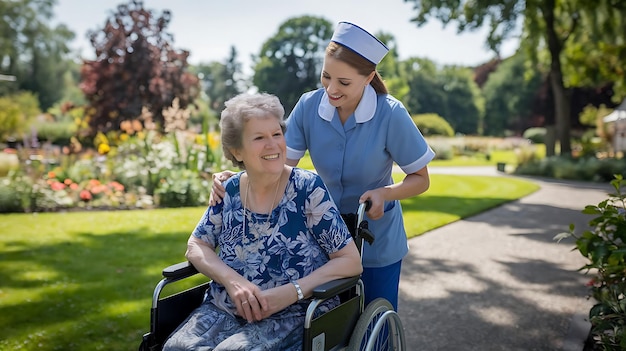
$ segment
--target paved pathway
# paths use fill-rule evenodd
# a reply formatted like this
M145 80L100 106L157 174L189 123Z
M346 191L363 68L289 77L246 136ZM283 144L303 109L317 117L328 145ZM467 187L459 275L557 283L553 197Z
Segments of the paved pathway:
M584 284L590 277L576 271L587 262L577 251L572 251L573 241L557 243L552 238L557 234L567 230L570 223L575 223L578 229L586 227L590 217L579 212L588 204L596 204L605 199L610 188L608 184L592 184L576 182L563 182L541 179L530 179L541 186L540 190L526 197L470 218L453 223L410 240L410 252L403 263L399 308L405 329L409 350L524 350L582 350L589 324L584 320L591 305L586 296L588 291ZM431 173L452 172L433 167ZM498 175L493 169L483 168L490 175ZM481 174L476 167L470 174ZM468 174L457 168L458 174Z

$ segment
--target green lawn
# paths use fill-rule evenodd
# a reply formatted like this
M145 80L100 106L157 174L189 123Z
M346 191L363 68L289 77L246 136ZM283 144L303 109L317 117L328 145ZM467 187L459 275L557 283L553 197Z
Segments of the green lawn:
M429 167L463 166L488 166L492 165L495 167L497 163L503 163L513 165L518 165L518 154L519 150L494 150L490 152L489 160L484 154L478 154L471 156L457 156L449 160L433 160L429 163ZM307 151L303 158L299 161L298 167L309 169L314 169L312 162ZM545 146L542 144L536 146L536 156L540 158L545 158Z
M143 333L149 329L149 313L152 290L159 279L162 268L183 260L187 237L204 211L204 207L134 211L86 212L0 215L0 350L131 350L136 349ZM438 175L432 175L431 188L427 193L415 198L403 201L408 236L415 236L432 229L526 195L536 190L537 186L527 181L509 178Z

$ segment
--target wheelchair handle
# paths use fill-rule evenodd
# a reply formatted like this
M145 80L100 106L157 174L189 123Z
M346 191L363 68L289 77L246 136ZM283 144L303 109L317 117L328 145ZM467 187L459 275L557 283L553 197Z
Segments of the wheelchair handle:
M355 233L355 238L358 240L363 240L372 245L375 238L373 234L368 227L368 222L364 220L365 212L371 208L372 204L371 200L367 199L367 200L359 205L357 212L357 219ZM362 244L360 247L361 255L362 257L363 251Z
M366 212L370 209L372 205L371 200L367 199L366 201L360 204L359 205L357 212L357 228L359 225L363 220L365 213Z

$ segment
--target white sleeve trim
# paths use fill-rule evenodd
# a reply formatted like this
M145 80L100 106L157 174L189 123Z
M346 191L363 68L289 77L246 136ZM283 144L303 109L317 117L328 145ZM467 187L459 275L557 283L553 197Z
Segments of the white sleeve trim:
M287 151L286 156L287 159L295 160L299 160L303 157L304 157L306 150L298 150L291 148L287 147Z
M433 150L428 146L427 152L421 157L417 160L407 165L399 165L402 170L407 174L415 173L417 171L423 168L434 158L435 154Z

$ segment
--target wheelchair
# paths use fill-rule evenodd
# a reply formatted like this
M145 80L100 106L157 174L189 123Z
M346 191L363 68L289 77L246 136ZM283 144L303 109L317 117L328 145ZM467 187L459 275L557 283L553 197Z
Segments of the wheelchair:
M344 350L353 351L406 350L405 338L401 320L389 302L383 298L377 298L364 307L364 291L361 277L357 276L330 281L315 288L305 316L304 329L303 351L335 351ZM162 273L163 278L156 286L153 293L150 321L150 331L143 335L138 351L161 351L164 343L169 336L203 300L209 284L208 280L194 287L163 297L162 292L166 285L200 274L190 262L182 262L165 268ZM370 205L369 201L360 205L356 214L343 216L362 255L363 241L373 243L374 237L368 228L368 224L363 218ZM336 308L318 316L316 312L321 303L337 295L341 302Z

